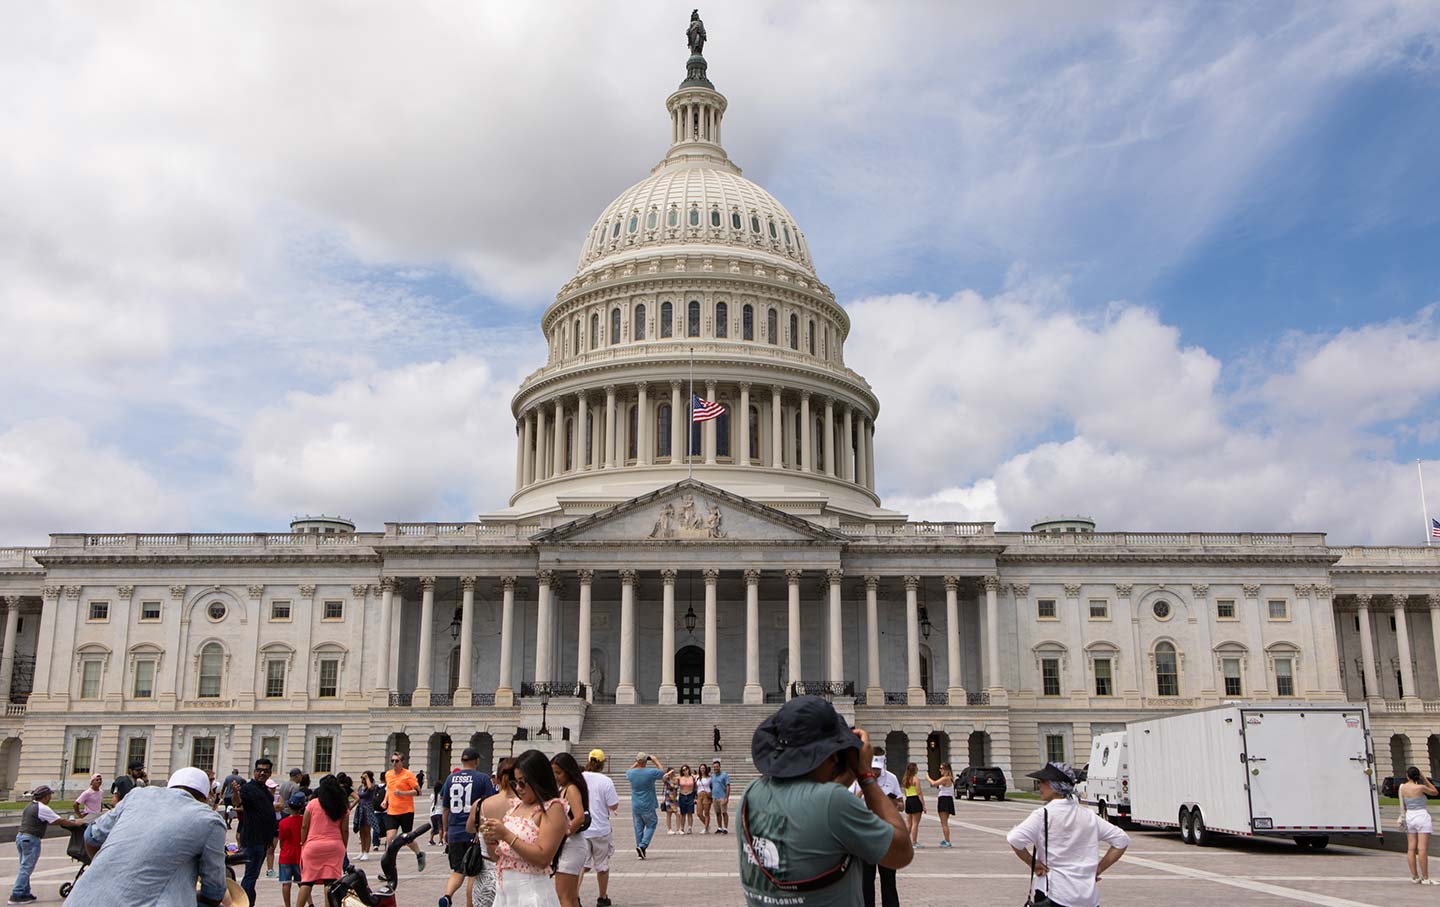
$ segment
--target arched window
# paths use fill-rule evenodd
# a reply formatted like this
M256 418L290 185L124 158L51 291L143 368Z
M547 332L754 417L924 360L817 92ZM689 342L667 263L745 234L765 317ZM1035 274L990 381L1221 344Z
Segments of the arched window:
M770 308L767 314L767 339L769 343L773 345L778 344L778 314L776 309Z
M575 318L573 325L573 337L575 352L578 356L582 351L582 332L580 318Z
M715 420L716 426L716 457L728 457L732 455L730 409L727 405L726 410Z
M611 236L614 238L618 237L621 229L621 219L617 218L613 225Z
M642 303L635 306L634 320L632 331L633 336L635 340L642 340L646 339L646 306Z
M628 230L629 233L633 234L637 232L639 221L638 214L633 213L629 219Z
M689 212L689 216L688 220L691 227L698 227L700 223L700 215L698 207L692 206Z
M778 238L776 226L773 218L768 220L768 228L771 239L774 240ZM618 222L617 224L617 231L618 229Z
M656 450L657 456L668 457L672 455L671 444L671 433L672 415L670 403L662 403L657 407L656 426Z
M760 412L757 406L751 405L748 416L749 422L748 455L752 460L758 462L760 458Z
M1161 642L1155 646L1154 655L1154 662L1157 696L1179 696L1178 656L1174 645L1168 642Z
M812 318L808 324L808 332L807 336L808 350L809 354L813 356L816 350L815 335L815 323Z
M638 418L639 410L638 405L632 405L629 409L627 432L627 458L632 459L637 459Z
M678 226L679 218L677 207L671 206L667 214L667 226L672 227L672 228Z
M789 345L792 350L798 350L799 338L799 324L797 315L792 313L789 319L789 328L790 332Z
M686 332L688 337L700 337L700 302L691 300L688 305L687 310L687 319Z
M825 470L824 453L824 426L823 419L817 416L815 419L814 430L812 434L812 444L813 448L812 461L817 472Z
M728 337L728 307L726 303L722 302L716 304L715 313L715 337L722 338Z
M746 304L742 310L742 338L747 341L754 341L754 313L752 305Z
M647 230L654 230L657 225L657 212L652 208L647 215L646 224Z
M750 221L751 223L751 231L757 235L761 233L761 222L757 215L752 213Z
M589 347L591 350L598 349L600 342L598 314L592 314L590 321L590 328Z
M669 338L673 336L673 308L671 302L662 302L660 312L660 323L659 336L662 338Z
M197 696L201 698L219 698L221 694L224 657L223 649L218 642L212 642L205 645L201 651L199 661Z
M738 211L732 211L731 216L731 225L733 230L738 231L742 230L742 219L740 213Z
M614 345L620 343L621 314L619 308L613 308L610 317L610 344Z

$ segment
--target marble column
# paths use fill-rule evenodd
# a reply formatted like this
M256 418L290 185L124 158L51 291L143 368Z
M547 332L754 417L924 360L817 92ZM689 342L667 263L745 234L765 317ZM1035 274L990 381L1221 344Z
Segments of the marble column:
M858 421L857 429L860 437L856 440L856 451L857 461L854 482L863 487L867 486L868 463L867 450L864 439L866 419L862 414Z
M688 408L682 405L682 382L678 380L672 380L670 384L671 388L671 464L683 464L686 453L686 444L685 428L688 424Z
M608 385L604 388L606 393L605 438L605 462L606 468L615 468L617 464L616 459L616 385Z
M782 468L784 463L783 442L783 413L781 388L777 385L771 387L771 461L769 465L773 468Z
M866 470L865 487L872 491L875 491L875 462L873 441L874 437L874 427L873 422L868 422L864 437L866 452Z
M662 619L660 635L661 684L659 691L659 703L664 704L676 704L678 700L678 692L675 680L675 652L674 648L675 626L675 590L677 571L670 569L662 570L663 595L662 602Z
M1396 625L1397 645L1404 699L1418 699L1418 689L1415 682L1410 639L1405 609L1408 597L1405 593L1392 596L1393 613Z
M471 663L473 648L473 635L474 589L477 577L465 576L460 579L462 592L461 625L459 645L459 669L453 704L465 707L470 707L472 690L471 675Z
M1362 665L1367 699L1383 699L1383 691L1378 681L1372 631L1370 620L1370 608L1371 596L1367 594L1357 595L1362 653Z
M946 620L948 680L947 689L948 705L955 706L966 704L966 693L963 687L963 673L961 669L961 653L958 591L960 580L958 576L946 576L944 580L946 592Z
M5 599L6 607L6 614L3 646L0 650L0 704L8 703L12 687L12 677L14 669L14 655L21 600L20 596L10 596Z
M998 591L1000 584L998 576L987 576L982 579L985 589L987 628L986 626L986 651L987 655L986 680L989 690L993 692L1002 689L1001 673L999 661L999 634Z
M925 706L925 691L922 686L922 680L920 660L920 633L918 613L918 590L920 583L920 578L916 576L905 576L904 581L906 596L906 645L907 667L907 703L912 706Z
M525 439L526 434L524 424L517 421L516 428L515 486L517 491L525 486L525 462L526 458Z
M535 449L534 454L533 479L537 482L542 481L546 476L546 461L545 457L546 449L546 417L542 407L536 406L532 414L535 422Z
M592 594L593 570L583 569L577 571L579 590L577 649L577 681L586 685L586 699L592 702L595 692L590 686L591 664L592 609Z
M742 701L746 704L764 704L764 692L760 680L760 639L758 589L761 573L754 569L743 571L746 590L746 679Z
M514 701L513 678L513 633L514 599L517 576L505 576L501 578L502 592L502 604L500 637L499 670L496 692L496 706L512 706Z
M786 570L788 593L788 618L787 622L788 648L788 680L785 695L787 701L792 694L792 685L801 680L801 648L802 642L800 622L800 582L803 572L799 570Z
M703 424L703 444L706 464L711 465L716 464L717 450L718 419L713 419ZM715 403L717 381L707 380L705 384L707 401Z
M880 637L878 595L879 577L867 574L864 578L866 593L866 632L867 682L865 691L868 706L884 705L884 689L881 683L880 652Z
M375 670L375 682L374 686L377 691L390 691L392 682L389 670L389 654L392 648L391 630L393 622L393 606L394 580L390 577L382 577L380 582L381 590L381 600L379 638Z
M811 393L807 391L801 391L801 459L800 466L802 471L808 473L813 470L813 428L810 417L810 401Z
M557 476L564 474L565 451L564 408L563 399L557 398L554 405L554 411L553 448L552 475Z
M388 676L391 690L398 692L400 681L399 671L402 630L405 620L405 602L402 589L397 586L393 595L392 621L389 637L392 643L388 663Z
M637 416L636 420L637 440L637 465L649 466L652 459L653 444L649 437L651 425L653 421L650 417L647 382L642 381L636 383L637 401Z
M702 572L705 588L704 638L705 642L704 669L704 681L702 689L702 704L720 704L721 694L718 682L718 619L717 598L718 570L708 569Z
M542 570L537 573L537 601L536 640L534 666L534 681L539 684L552 682L551 657L553 642L553 619L552 584L554 580L554 572L549 570Z
M435 576L421 577L422 597L422 611L419 632L417 667L417 680L414 696L413 704L419 707L428 706L431 689L432 646L433 641L434 601Z
M847 481L853 481L854 471L854 459L852 409L848 404L844 406L842 421L842 435L843 441L841 449L840 477Z
M1344 700L1344 690L1339 668L1339 653L1333 602L1333 586L1318 584L1313 587L1314 603L1318 611L1312 616L1312 627L1316 640L1315 659L1318 663L1319 689L1323 691L1326 699Z
M634 591L637 575L634 570L621 570L620 574L621 586L621 622L619 679L616 690L616 700L618 704L636 704L639 700L635 682L636 656L636 636L634 598Z
M833 683L843 682L844 678L843 628L842 619L842 590L843 572L839 570L831 570L826 573L828 588L828 646L829 652L827 680Z
M534 472L534 460L531 452L534 445L535 431L535 418L533 412L527 412L524 417L523 434L523 453L521 459L523 466L523 484L527 486L536 480Z
M1427 594L1432 637L1432 642L1437 666L1440 665L1440 594Z
M1138 700L1142 689L1140 671L1140 666L1144 651L1141 640L1140 622L1134 611L1132 598L1134 585L1127 583L1120 583L1115 586L1117 601L1117 620L1128 623L1132 655L1125 659L1127 665L1124 674L1127 686L1121 691L1126 698ZM1123 630L1118 631L1123 635L1127 631Z
M824 461L824 473L833 477L839 474L835 460L834 427L834 402L832 397L826 397L824 401L824 436L823 441Z
M738 427L739 449L737 459L740 466L750 466L750 425L749 382L739 382L739 389L740 393L738 411L732 415L732 419L738 419Z
M587 438L589 431L589 405L587 395L582 391L578 396L577 415L576 421L577 425L575 448L575 471L583 471L592 468L586 454Z

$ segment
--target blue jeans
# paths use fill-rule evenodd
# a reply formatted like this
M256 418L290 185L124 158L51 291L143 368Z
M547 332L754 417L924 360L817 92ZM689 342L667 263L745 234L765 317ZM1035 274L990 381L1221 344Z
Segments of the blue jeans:
M265 863L267 848L265 844L245 846L241 848L246 858L245 870L240 883L252 906L256 904L255 884Z
M650 844L658 824L658 819L656 811L652 809L643 811L634 811L632 816L637 848L647 848Z
M16 878L12 890L11 897L28 896L32 894L30 887L30 878L39 858L41 849L41 843L38 837L28 834L17 834L15 843L19 852L19 865Z

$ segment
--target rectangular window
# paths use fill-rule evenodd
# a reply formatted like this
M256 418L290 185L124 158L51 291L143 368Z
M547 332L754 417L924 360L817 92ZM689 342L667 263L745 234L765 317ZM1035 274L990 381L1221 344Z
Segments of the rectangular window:
M87 620L90 622L107 622L109 617L109 605L108 601L91 601L89 604L88 616Z
M1089 602L1089 616L1091 620L1109 620L1109 615L1108 600L1100 599L1091 599Z
M1392 614L1389 618L1389 623L1390 629L1392 633L1396 632L1397 626L1395 617Z
M1094 663L1095 687L1095 696L1113 696L1113 683L1112 662L1110 658L1095 658Z
M278 764L280 753L280 738L273 736L261 738L261 757L270 759L272 762Z
M1403 673L1399 670L1395 670L1395 677L1397 692L1397 698L1403 699L1405 695L1405 692L1403 680Z
M1217 619L1228 620L1236 619L1236 602L1232 599L1216 599Z
M160 621L162 614L160 601L142 601L141 608L140 621L145 622Z
M96 659L90 659L82 662L81 669L81 678L80 699L92 700L100 698L100 686L102 663Z
M149 699L154 697L154 684L156 669L156 660L146 659L135 662L135 673L132 694L135 699Z
M1052 599L1037 599L1037 616L1041 619L1057 619L1056 600Z
M197 737L192 741L191 758L191 765L206 771L213 771L215 767L216 743L216 737Z
M72 764L70 770L71 774L90 774L92 770L92 760L94 740L88 736L74 739Z
M329 773L332 769L334 742L334 737L325 736L314 738L314 750L312 763L314 773Z
M1278 658L1274 661L1277 696L1290 697L1295 696L1293 672L1293 661L1289 658Z
M1223 658L1221 662L1225 696L1234 697L1243 696L1241 673L1241 663L1239 658Z
M146 760L147 750L147 739L143 737L133 737L128 739L126 749L126 759L125 766L138 762L143 764Z
M271 659L266 662L265 698L282 698L285 694L285 673L286 665L284 661L279 659Z
M338 694L338 679L339 661L335 659L321 659L319 666L319 673L318 694L319 698L335 698Z
M328 600L323 603L323 612L322 619L336 621L343 619L344 609L344 602L341 600Z
M1041 660L1042 678L1042 696L1061 696L1060 675L1060 660L1053 658L1046 658Z
M1063 735L1051 734L1045 737L1046 756L1047 762L1066 762L1065 749L1065 739Z
M276 600L271 602L270 615L270 620L276 622L283 622L291 620L291 602L287 600Z
M1268 600L1268 612L1270 620L1289 620L1288 605L1288 600Z

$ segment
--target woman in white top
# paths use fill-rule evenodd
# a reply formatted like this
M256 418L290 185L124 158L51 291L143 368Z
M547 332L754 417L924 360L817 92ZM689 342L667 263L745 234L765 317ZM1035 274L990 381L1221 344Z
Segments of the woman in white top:
M1102 873L1121 858L1131 839L1124 832L1079 805L1073 797L1076 776L1066 763L1049 763L1042 770L1026 775L1040 782L1038 792L1044 804L1008 833L1007 841L1018 858L1034 870L1034 903L1058 907L1099 907L1096 885ZM1110 846L1102 858L1098 854L1098 844L1102 841Z
M954 802L954 777L952 767L947 763L943 763L939 766L941 775L937 778L930 778L927 771L927 781L933 787L937 788L937 813L941 822L943 839L939 846L943 848L952 847L949 825L950 817L955 813Z
M697 779L697 812L702 824L702 834L709 834L711 819L713 780L709 766L703 762L699 764Z
M1433 825L1426 797L1440 795L1433 783L1423 775L1417 767L1412 766L1407 769L1405 782L1401 784L1398 792L1403 809L1402 823L1407 834L1407 861L1413 882L1417 884L1440 884L1431 880L1428 874L1428 844Z

